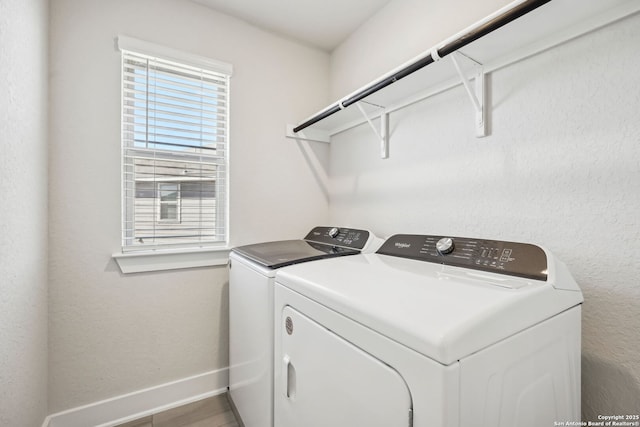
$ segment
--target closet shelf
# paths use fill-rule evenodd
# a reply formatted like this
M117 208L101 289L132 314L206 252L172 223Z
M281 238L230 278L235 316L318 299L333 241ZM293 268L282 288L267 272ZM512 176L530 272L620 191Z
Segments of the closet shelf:
M516 0L482 20L427 50L418 56L332 104L296 125L287 125L286 136L292 138L329 142L331 136L367 122L373 126L373 119L381 118L381 132L375 132L382 142L382 154L384 158L388 137L385 126L388 114L460 84L463 78L457 71L458 66L462 74L469 74L470 69L465 63L476 64L473 76L476 84L476 94L480 94L479 104L482 108L482 89L477 86L484 81L484 73L493 71L545 50L640 11L640 0ZM465 84L473 101L472 88ZM454 59L466 58L462 63ZM478 104L474 102L474 108L478 109ZM483 136L479 130L478 136Z

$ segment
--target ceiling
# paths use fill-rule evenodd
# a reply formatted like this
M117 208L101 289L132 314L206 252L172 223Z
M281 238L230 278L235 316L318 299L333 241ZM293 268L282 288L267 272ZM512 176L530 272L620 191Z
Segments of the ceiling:
M330 52L344 40L363 23L392 0L192 0L198 3L232 16L236 17L265 30L285 36L322 49Z

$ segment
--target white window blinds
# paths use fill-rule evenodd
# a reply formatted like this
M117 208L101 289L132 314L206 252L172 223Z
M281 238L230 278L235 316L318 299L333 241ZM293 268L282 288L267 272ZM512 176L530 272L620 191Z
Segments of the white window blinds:
M122 246L124 251L169 247L199 247L227 243L227 150L228 136L229 74L162 59L156 56L122 49L122 74L123 94L122 98L123 206Z

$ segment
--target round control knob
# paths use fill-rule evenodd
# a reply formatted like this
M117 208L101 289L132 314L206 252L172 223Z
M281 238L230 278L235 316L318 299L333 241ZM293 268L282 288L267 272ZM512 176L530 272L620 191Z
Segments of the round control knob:
M452 238L441 238L436 244L436 248L439 254L444 255L451 253L454 249L454 242Z
M334 238L338 236L340 231L339 228L335 227L332 227L328 232L329 237Z

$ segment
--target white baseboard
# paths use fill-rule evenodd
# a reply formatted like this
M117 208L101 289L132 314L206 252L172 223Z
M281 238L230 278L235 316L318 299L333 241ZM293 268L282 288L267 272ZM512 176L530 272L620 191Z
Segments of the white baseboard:
M47 416L42 427L110 427L159 412L226 392L228 384L228 368L216 370L119 396L68 410Z

